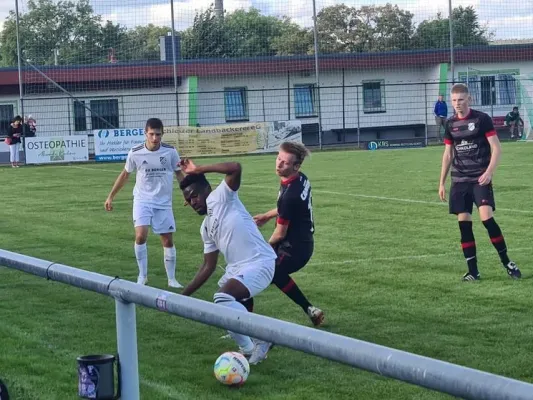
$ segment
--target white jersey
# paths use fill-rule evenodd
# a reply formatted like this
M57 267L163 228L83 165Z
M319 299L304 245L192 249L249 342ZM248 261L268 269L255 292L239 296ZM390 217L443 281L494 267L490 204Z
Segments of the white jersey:
M129 174L136 170L136 183L133 191L134 203L142 203L147 204L154 208L163 209L172 209L172 200L174 176L175 172L180 170L179 164L180 158L176 148L161 142L159 149L154 151L148 150L144 144L133 147L129 152L126 160L125 169Z
M273 249L264 238L250 215L239 198L237 192L232 190L223 179L221 184L208 195L207 202L207 214L201 226L201 236L204 243L204 253L209 253L218 250L224 255L227 264L226 271L237 271L248 266L266 261L271 261L277 258Z

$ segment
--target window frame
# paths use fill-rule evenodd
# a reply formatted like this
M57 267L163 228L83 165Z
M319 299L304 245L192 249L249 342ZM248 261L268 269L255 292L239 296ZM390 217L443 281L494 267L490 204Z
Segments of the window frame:
M14 118L18 111L16 102L11 102L7 101L5 102L0 102L0 106L11 106L12 108L12 115L11 120ZM2 132L0 129L0 137L3 138L7 137L7 129L6 132ZM12 122L10 121L8 121L7 127Z
M302 83L298 84L293 84L293 100L294 112L295 118L315 118L318 116L317 109L317 88L315 83ZM297 89L303 89L308 87L311 100L312 109L310 113L298 113L299 109L297 99L298 98L297 93Z
M385 83L385 79L374 79L370 80L362 80L362 93L363 113L367 114L386 113L386 108ZM365 98L365 85L369 84L379 84L380 99L380 103L379 107L367 107L365 103L366 103ZM370 90L376 90L375 88Z
M224 100L224 117L226 122L245 122L249 121L248 98L248 89L244 85L239 87L225 87L223 92ZM237 105L227 104L229 103L227 94L231 92L240 92L242 105L242 115L229 116L228 111L229 107Z

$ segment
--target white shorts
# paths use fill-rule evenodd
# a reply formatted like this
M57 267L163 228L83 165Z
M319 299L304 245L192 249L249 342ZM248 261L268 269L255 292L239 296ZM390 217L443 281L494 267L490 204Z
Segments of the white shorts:
M219 287L221 287L230 279L235 279L242 283L247 288L250 293L250 297L254 297L267 288L271 283L274 275L275 267L275 260L265 261L261 263L254 264L240 268L235 268L230 271L226 270L226 272L220 279L218 283Z
M134 203L133 208L133 221L135 227L142 226L151 226L154 233L159 234L172 233L176 231L176 225L172 209L157 209L145 204Z

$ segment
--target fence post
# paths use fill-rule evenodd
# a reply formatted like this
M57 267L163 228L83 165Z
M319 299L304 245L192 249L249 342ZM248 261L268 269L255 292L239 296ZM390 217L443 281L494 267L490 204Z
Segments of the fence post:
M263 118L264 122L266 122L266 118L265 101L265 97L264 90L265 92L264 86L262 90L261 89L262 99L262 104Z
M424 83L425 101L425 105L424 109L425 115L425 145L428 146L428 104L427 87L427 83ZM440 135L440 126L438 127L439 131L439 137Z
M495 87L494 85L495 83L496 82L491 80L490 83L491 88L490 89L490 96L491 114L491 118L495 117L494 116L493 108L494 104L493 100L493 96L495 93Z
M291 118L291 99L290 80L290 73L291 72L287 71L287 89L288 101L287 106L288 116L288 120L292 119Z
M70 108L71 104L68 98L66 98L67 106L68 122L68 126L69 136L73 135L72 134L72 126L71 128L72 121L71 114L71 110Z
M360 148L360 119L359 100L359 86L356 86L356 99L357 119L357 147Z
M121 390L121 397L126 400L140 400L138 364L138 359L135 304L125 302L115 297L116 312L117 346L121 373L119 377Z
M345 100L345 70L343 67L342 72L342 110L343 130L343 143L346 143L346 129Z

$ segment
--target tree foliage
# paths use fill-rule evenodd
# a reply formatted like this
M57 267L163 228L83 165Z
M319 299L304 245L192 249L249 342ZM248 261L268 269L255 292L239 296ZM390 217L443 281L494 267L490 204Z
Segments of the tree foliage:
M159 39L170 32L170 27L150 25L127 28L109 21L102 21L102 17L95 13L88 0L28 0L28 11L20 16L20 36L23 59L39 65L64 64L93 64L97 63L160 60ZM350 53L396 51L427 48L447 48L449 44L449 21L440 14L415 26L412 13L392 4L355 7L340 4L323 8L317 15L319 49L320 53ZM257 9L237 10L219 18L212 7L196 14L192 27L180 33L182 59L247 57L314 54L313 31L297 24L287 17L264 16ZM491 33L481 24L474 8L460 6L453 10L454 46L486 45L491 38ZM0 35L0 66L17 66L17 55L15 15L12 11L6 19Z

